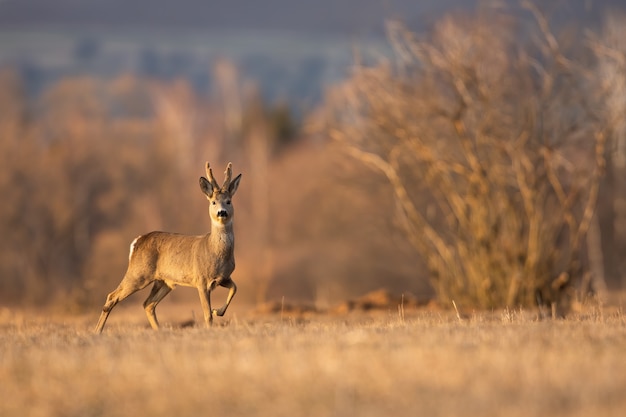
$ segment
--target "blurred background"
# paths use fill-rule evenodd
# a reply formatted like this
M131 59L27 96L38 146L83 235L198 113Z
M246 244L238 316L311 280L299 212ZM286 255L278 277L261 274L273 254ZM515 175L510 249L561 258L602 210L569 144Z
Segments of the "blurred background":
M483 307L530 304L528 295L518 296L518 281L531 280L533 295L555 285L564 272L581 294L618 291L626 284L622 271L626 237L626 203L624 129L626 110L626 5L617 0L582 0L539 2L535 8L522 1L412 0L223 1L189 0L1 0L0 5L0 183L0 303L7 306L57 306L68 311L97 310L124 274L130 241L153 229L200 235L209 229L206 202L196 182L207 160L220 172L229 160L244 177L235 200L236 217L238 302L251 305L280 299L324 308L379 288L410 295L424 303L435 297L457 299L476 284L484 293L505 292L505 297L480 294L466 302ZM520 240L508 257L469 270L467 248L456 241L480 235L475 223L465 229L461 218L479 219L497 234L468 245L488 248L472 257L486 259L506 251L508 239ZM492 191L473 201L475 182L462 180L474 167L470 152ZM514 151L504 146L502 161L483 149L494 149L527 129L532 138ZM407 131L423 132L428 121L431 141L420 142L420 149L400 140ZM442 177L426 155L460 157ZM554 255L530 262L535 217L542 251ZM437 123L439 105L457 128L456 137ZM512 181L500 184L491 180L490 167L520 167L517 172L492 174ZM483 216L476 209L499 198L510 203ZM437 195L443 184L458 192L456 203ZM197 299L195 292L176 291L170 300ZM464 149L460 124L470 133L472 149ZM484 51L460 60L451 55L471 50ZM517 225L502 239L502 221ZM562 223L541 226L555 212ZM397 153L416 153L411 161L392 157ZM424 237L425 221L439 238ZM450 98L450 104L432 103L433 97ZM452 117L455 106L472 110ZM379 113L374 103L391 99ZM378 155L385 164L375 163L366 155ZM483 132L489 132L491 142L480 142ZM496 99L483 91L503 91ZM485 67L497 73L481 78ZM456 274L443 278L442 271L453 269ZM529 123L507 125L509 118ZM498 117L498 128L485 120ZM514 155L532 155L519 162ZM498 214L516 206L507 217ZM549 150L557 159L543 157Z

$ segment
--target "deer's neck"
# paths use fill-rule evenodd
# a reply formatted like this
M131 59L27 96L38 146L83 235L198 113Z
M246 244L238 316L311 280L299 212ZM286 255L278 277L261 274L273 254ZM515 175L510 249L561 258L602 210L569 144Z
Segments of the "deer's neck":
M232 256L234 251L234 236L232 222L227 225L212 225L211 231L208 235L208 242L209 250L213 253L218 254L223 257L227 258Z

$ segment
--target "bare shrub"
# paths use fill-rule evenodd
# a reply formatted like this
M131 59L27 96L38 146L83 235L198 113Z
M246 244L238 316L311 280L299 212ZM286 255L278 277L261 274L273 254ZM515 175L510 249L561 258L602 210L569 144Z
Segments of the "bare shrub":
M387 25L395 59L370 67L356 66L350 78L329 92L327 99L329 135L353 156L383 173L391 184L404 217L401 222L409 240L427 262L435 291L442 300L485 308L533 304L539 299L549 303L565 300L563 290L584 268L582 252L584 239L593 215L604 165L605 144L609 127L599 104L605 90L601 89L584 50L570 55L551 31L547 17L530 3L523 3L532 19L517 18L500 9L483 10L472 16L448 16L437 23L429 37L421 39L394 21Z

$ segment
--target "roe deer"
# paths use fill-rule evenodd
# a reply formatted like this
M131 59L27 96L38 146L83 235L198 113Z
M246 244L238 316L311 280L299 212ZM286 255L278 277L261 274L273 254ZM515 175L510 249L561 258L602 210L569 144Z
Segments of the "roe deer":
M155 312L156 305L177 285L190 286L198 289L206 325L212 325L213 315L223 316L238 288L230 277L235 267L233 221L234 212L231 200L237 189L241 178L241 174L232 180L232 164L228 163L223 184L220 188L213 175L208 161L206 167L207 178L200 177L200 187L209 202L209 213L211 221L211 230L205 236L192 236L163 232L153 232L137 237L130 246L129 263L125 275L117 288L108 295L95 330L96 334L102 332L109 314L115 305L132 294L154 282L150 293L143 305L152 328L157 330L159 326ZM217 310L212 310L210 296L212 290L218 285L230 289L225 304Z

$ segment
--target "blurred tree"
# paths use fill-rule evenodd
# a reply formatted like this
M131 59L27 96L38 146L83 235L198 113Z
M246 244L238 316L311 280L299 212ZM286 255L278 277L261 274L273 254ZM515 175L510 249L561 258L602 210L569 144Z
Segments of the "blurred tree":
M599 214L599 228L602 232L601 253L608 286L615 287L626 287L626 275L619 275L624 269L624 261L621 255L626 249L626 185L620 180L626 173L626 28L626 16L622 14L608 14L606 18L601 33L589 40L597 59L597 71L596 89L607 92L606 98L598 109L604 112L609 121L607 127L611 129L612 143L606 150L607 174L600 191Z
M474 16L449 16L438 22L430 36L422 41L395 22L388 24L389 38L398 60L372 67L356 67L350 79L330 92L327 101L330 135L356 158L379 170L387 177L402 208L404 228L410 241L426 261L439 299L482 308L558 303L566 310L570 293L565 289L586 270L584 250L585 237L594 215L600 182L605 166L605 146L612 125L602 110L607 90L596 88L599 75L591 70L586 54L569 54L551 31L548 19L531 3L523 2L534 21L519 20L499 7L480 11Z

